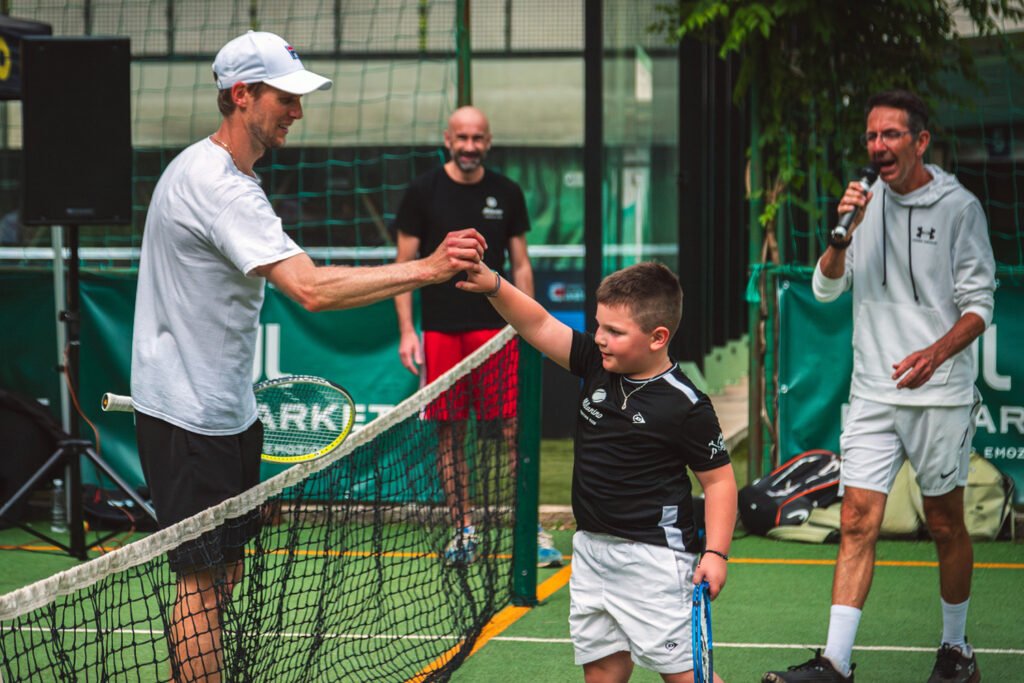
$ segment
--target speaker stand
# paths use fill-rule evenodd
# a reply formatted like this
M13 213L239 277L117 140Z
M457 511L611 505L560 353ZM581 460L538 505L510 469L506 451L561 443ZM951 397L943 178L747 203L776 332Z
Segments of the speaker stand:
M55 545L80 560L87 560L87 552L118 533L112 532L87 545L85 537L81 472L81 458L86 457L146 514L156 521L155 511L99 456L88 441L80 439L79 417L76 409L66 410L68 417L68 433L71 438L58 443L58 449L50 457L0 509L0 520L20 500L29 494L52 467L62 463L70 475L67 489L69 520L70 546L65 544L17 520L8 520L24 530ZM71 391L78 393L80 336L78 225L65 226L65 240L68 252L67 287L67 309L60 312L60 320L65 324L67 347L66 365L59 369L67 373Z

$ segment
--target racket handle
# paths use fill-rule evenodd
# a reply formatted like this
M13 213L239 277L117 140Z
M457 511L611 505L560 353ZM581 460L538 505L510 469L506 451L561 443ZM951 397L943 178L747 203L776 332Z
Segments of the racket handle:
M101 405L103 411L108 412L133 412L134 410L131 397L108 392L103 394Z

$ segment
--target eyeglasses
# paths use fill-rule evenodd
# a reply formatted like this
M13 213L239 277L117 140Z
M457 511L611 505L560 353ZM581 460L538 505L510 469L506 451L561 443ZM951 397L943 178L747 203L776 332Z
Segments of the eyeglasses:
M872 132L860 135L860 140L861 144L866 145L876 141L880 136L885 144L893 143L897 141L905 135L913 135L912 131L906 130L887 129L880 133Z

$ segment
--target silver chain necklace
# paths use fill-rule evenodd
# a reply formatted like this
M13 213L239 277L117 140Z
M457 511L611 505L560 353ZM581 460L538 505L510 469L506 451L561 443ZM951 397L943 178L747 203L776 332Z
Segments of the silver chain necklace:
M621 410L626 410L628 399L633 395L641 390L653 380L657 378L657 376L648 379L638 386L630 391L628 394L625 392L623 379L620 374L619 380L620 390L623 395L623 401L621 406Z

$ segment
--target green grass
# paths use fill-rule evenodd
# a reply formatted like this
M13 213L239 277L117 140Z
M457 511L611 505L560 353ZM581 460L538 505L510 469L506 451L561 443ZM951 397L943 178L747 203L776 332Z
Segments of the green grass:
M729 683L759 680L761 672L801 662L812 654L805 646L821 646L826 635L835 546L781 542L740 533L732 545L728 586L715 604L716 670ZM878 566L856 643L862 649L853 652L859 680L899 683L925 680L930 670L941 629L934 545L926 541L880 541L878 548L878 561L906 564ZM574 681L583 679L581 669L575 665L568 635L569 589L564 586L472 656L451 679L455 683L510 683ZM977 648L1001 650L978 655L985 681L1024 681L1024 642L1019 623L1024 607L1024 593L1019 588L1024 577L1024 542L987 542L974 545L977 564L974 578L967 633ZM543 441L542 446L540 502L568 505L572 466L572 440ZM0 582L0 593L79 564L62 553L14 553L4 556ZM746 452L742 445L731 454L739 485L746 483ZM558 548L569 555L572 531L560 525L552 530ZM13 529L0 533L0 542L37 543L35 539ZM633 683L654 683L661 678L649 671L636 669ZM538 582L551 578L558 570L538 569Z
M810 658L809 646L821 647L825 641L836 546L775 541L757 536L741 536L734 541L727 586L714 606L716 672L730 683L756 681L767 670L782 669ZM901 566L879 566L860 627L853 659L858 666L857 680L881 683L919 683L929 676L941 631L937 567L911 564L936 561L932 543L882 540L878 547L879 561L909 563ZM978 649L999 651L978 654L984 681L1024 682L1024 639L1018 624L1024 607L1024 593L1018 589L1024 574L1024 542L984 542L975 544L976 563L983 564L975 570L967 634ZM574 664L568 629L569 593L567 585L487 644L454 674L452 683L547 682L582 680L582 670ZM556 544L565 554L571 550L571 531L553 531ZM661 680L657 674L637 668L632 683L654 683ZM539 581L551 577L555 570L540 570ZM772 564L771 560L788 560L793 564Z

